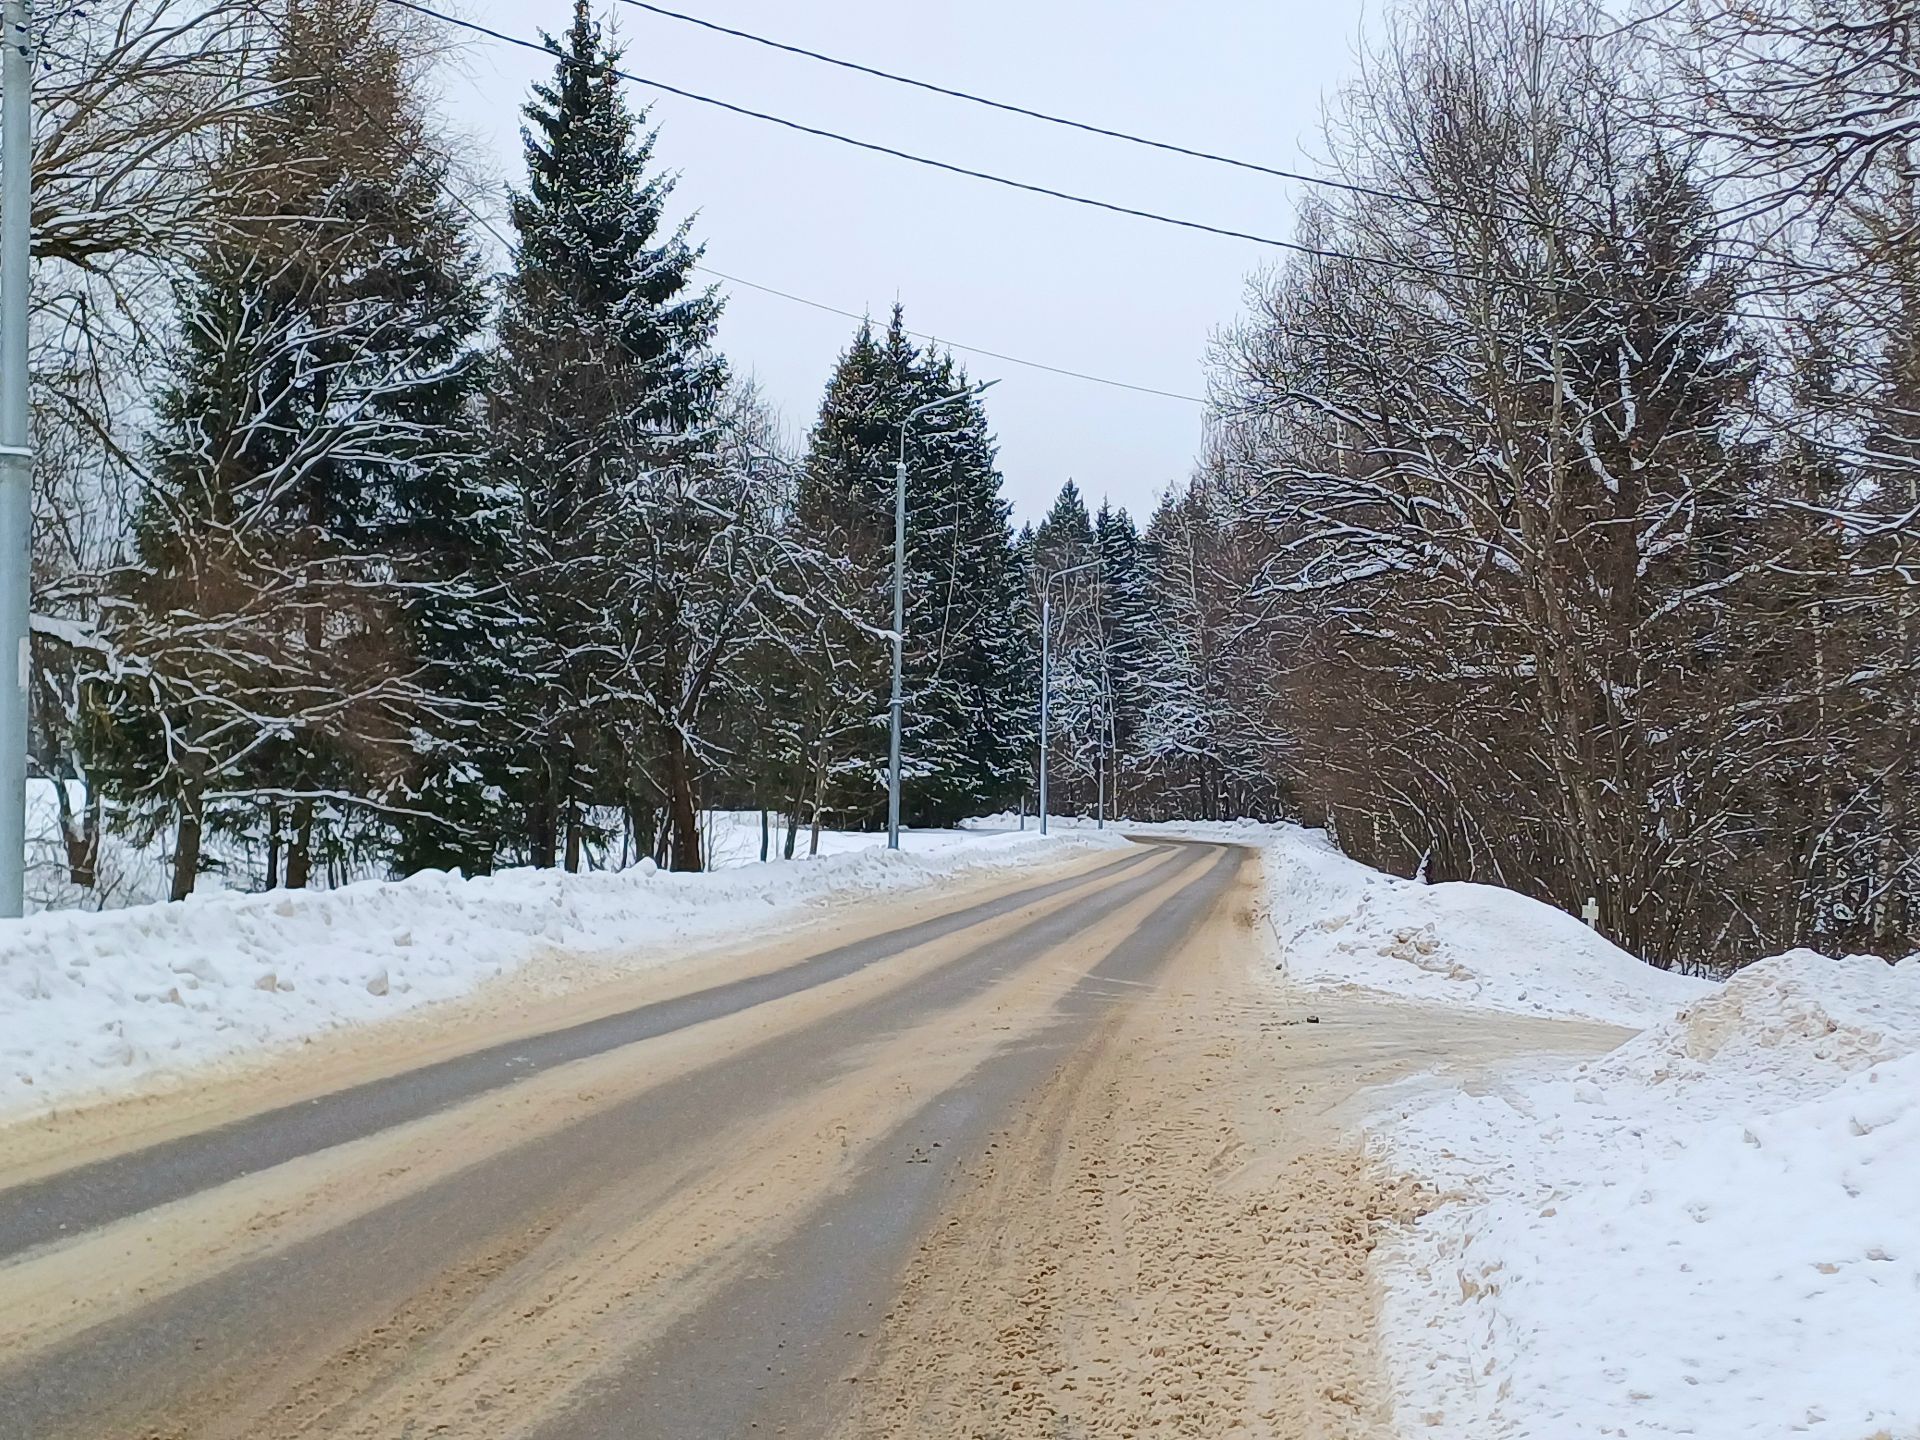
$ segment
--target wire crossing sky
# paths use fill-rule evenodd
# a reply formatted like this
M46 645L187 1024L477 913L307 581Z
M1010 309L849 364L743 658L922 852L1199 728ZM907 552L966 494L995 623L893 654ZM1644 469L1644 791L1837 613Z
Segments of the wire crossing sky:
M940 174L668 95L653 104L658 161L682 175L675 199L730 297L720 339L736 369L755 374L797 433L809 426L830 366L863 310L881 319L898 298L914 331L953 340L973 375L1004 380L989 399L1011 497L1022 517L1038 516L1067 477L1144 515L1164 488L1189 473L1200 447L1208 338L1237 315L1246 276L1274 254L1250 242L1159 226ZM1092 116L1141 135L1167 136L1308 171L1322 93L1346 71L1360 8L1302 18L1238 0L1187 14L1138 3L1021 5L988 0L958 16L855 0L805 9L751 0L678 0L681 12L985 95L1016 97L1058 114ZM602 17L624 48L623 69L783 118L1069 192L1099 196L1265 238L1292 233L1292 183L980 109L609 2ZM522 171L517 102L552 61L475 37L444 84L446 107L494 171L516 184ZM498 0L473 20L525 38L565 28L568 0Z

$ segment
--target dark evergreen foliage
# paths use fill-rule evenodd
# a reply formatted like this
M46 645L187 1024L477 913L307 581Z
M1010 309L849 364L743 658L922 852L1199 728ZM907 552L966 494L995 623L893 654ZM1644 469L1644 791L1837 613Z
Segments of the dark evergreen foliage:
M714 416L726 369L712 347L719 298L694 282L688 224L666 228L663 213L674 180L653 168L653 136L627 107L610 50L583 0L563 41L549 40L557 68L526 110L527 187L510 204L519 247L506 295L493 415L498 465L515 513L512 550L502 577L514 604L518 672L512 720L517 843L534 864L578 866L597 834L588 806L620 808L647 849L673 865L699 867L691 714L714 677L696 660L696 574L736 517L695 497L715 447Z
M178 825L175 892L191 885L204 828L266 834L271 877L295 885L398 828L403 866L431 857L487 862L486 828L416 802L461 774L456 755L476 722L460 693L485 666L473 564L493 543L493 518L473 422L485 301L474 256L403 78L401 53L382 16L362 0L300 0L283 11L275 67L278 96L236 135L227 166L252 178L219 240L205 248L179 292L180 337L173 380L159 398L151 474L115 619L120 644L136 657L97 692L92 764L103 785L142 826Z
M1015 801L1026 785L1032 689L1022 580L990 431L979 399L970 397L924 413L906 427L907 563L904 667L903 824L940 825ZM869 826L885 820L884 757L889 682L895 468L902 456L902 425L922 406L968 390L968 378L949 356L924 353L911 342L897 307L884 336L863 325L835 369L814 428L794 526L836 569L847 619L822 638L806 703L814 717L810 739L816 792L825 807Z

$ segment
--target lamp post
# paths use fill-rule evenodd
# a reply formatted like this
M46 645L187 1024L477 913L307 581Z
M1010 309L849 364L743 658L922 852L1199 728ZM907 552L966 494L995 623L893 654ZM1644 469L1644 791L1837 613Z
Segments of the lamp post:
M0 199L0 677L0 822L0 916L19 917L23 912L28 690L30 682L29 615L30 450L27 358L31 207L31 136L30 87L33 61L28 0L5 0L0 25Z
M910 412L901 422L899 451L895 474L895 504L892 650L888 791L888 849L899 850L900 786L903 704L904 591L907 505L907 473L906 450L909 429L915 419L941 407L980 394L998 382L991 379L922 405Z
M1053 582L1083 571L1097 567L1101 562L1097 559L1049 573L1042 580L1042 670L1040 690L1039 808L1040 830L1043 836L1048 833L1048 768L1050 697L1050 603Z

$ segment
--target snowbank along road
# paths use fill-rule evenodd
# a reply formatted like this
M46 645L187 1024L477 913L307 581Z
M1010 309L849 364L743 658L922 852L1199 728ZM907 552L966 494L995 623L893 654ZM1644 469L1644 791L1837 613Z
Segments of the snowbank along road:
M1604 1044L1602 1031L1330 999L1311 1026L1253 986L1254 861L1234 846L1149 844L948 896L872 906L830 929L670 968L477 1027L416 1025L289 1063L284 1074L43 1122L0 1146L0 1437L676 1437L1166 1433L1387 1434L1365 1261L1381 1224L1417 1213L1424 1197L1377 1172L1351 1140L1344 1107L1364 1085L1461 1056Z

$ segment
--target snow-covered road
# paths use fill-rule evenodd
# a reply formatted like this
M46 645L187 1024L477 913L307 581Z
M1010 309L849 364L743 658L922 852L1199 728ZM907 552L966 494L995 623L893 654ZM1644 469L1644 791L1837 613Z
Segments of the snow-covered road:
M988 1061L1036 1096L1023 1125L968 1140L995 1156L944 1201L876 1199L871 1224L930 1237L920 1259L870 1289L893 1307L844 1435L1053 1435L1066 1425L1339 1435L1357 1440L1715 1436L1900 1440L1920 1435L1920 1392L1908 1380L1920 1285L1920 964L1795 953L1756 962L1723 984L1652 970L1563 913L1494 887L1400 881L1343 858L1319 835L1287 826L1059 827L1053 839L986 828L913 837L904 856L831 835L820 859L759 865L753 825L715 835L737 865L713 874L435 876L308 895L206 896L183 905L33 918L0 945L0 1043L14 1124L0 1129L0 1171L72 1192L0 1213L6 1306L46 1345L150 1285L160 1293L342 1228L372 1244L352 1217L440 1184L482 1158L502 1169L502 1227L566 1195L575 1169L613 1195L633 1173L616 1149L516 1170L529 1139L565 1149L634 1083L622 1055L688 1073L771 1034L757 1017L789 1014L859 1061L843 1082L797 1096L783 1080L737 1086L743 1150L706 1181L691 1157L630 1220L665 1229L605 1274L673 1273L704 1246L776 1245L780 1217L751 1197L849 1184L839 1154L865 1153L934 1093L977 1108L997 1094L967 1078ZM1212 850L1130 846L1120 831L1258 848L1262 868L1203 929L1207 959L1173 945L1164 981L1112 960L1174 930L1163 912ZM1152 995L1080 1065L1023 1070L1046 1020ZM904 911L968 914L953 960L977 987L945 1009L941 940L899 941ZM222 1134L226 1171L142 1167L141 1145ZM566 1390L538 1347L507 1346L499 1372L524 1396ZM672 1119L675 1154L710 1155L700 1103ZM692 1231L664 1216L675 1184L721 1207ZM186 1225L157 1250L133 1243L144 1215L178 1212ZM753 1002L740 1012L673 1009L737 981ZM574 1267L581 1337L605 1297ZM787 1077L843 1063L802 1046ZM814 973L820 949L877 962ZM870 1000L900 1024L841 1024ZM72 1168L84 1154L129 1157L114 1173ZM718 1298L702 1323L726 1333L737 1311ZM858 1190L819 1214L852 1226ZM370 1083L388 1100L363 1114L350 1098ZM186 1191L154 1190L163 1173L200 1176ZM1283 1371L1298 1383L1277 1399L1260 1376ZM120 1277L94 1286L75 1255ZM948 1163L929 1139L908 1160Z

